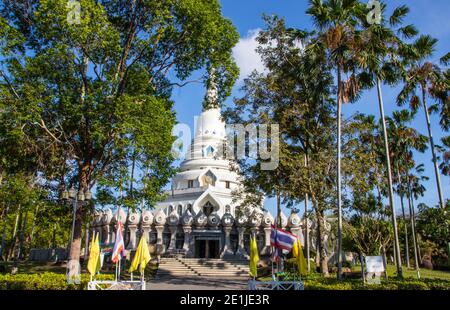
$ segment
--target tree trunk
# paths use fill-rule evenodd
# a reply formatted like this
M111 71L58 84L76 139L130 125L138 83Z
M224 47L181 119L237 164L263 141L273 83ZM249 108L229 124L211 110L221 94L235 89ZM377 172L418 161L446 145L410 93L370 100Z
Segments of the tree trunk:
M89 241L90 223L87 223L85 229L85 240L84 257L84 263L87 264L88 256Z
M414 236L416 239L416 244L418 259L418 261L419 267L422 262L422 258L421 251L417 236L418 236L416 232ZM411 196L412 205L411 203L412 210L412 218L414 226L414 232L415 230L415 213L413 197Z
M408 234L407 223L405 213L404 203L403 199L404 197L403 192L400 192L400 198L402 211L402 215L404 224L405 244L405 259L407 268L410 268L409 253L409 245ZM400 185L402 179L401 178L400 171L399 173L398 162L397 165L397 176L399 184Z
M280 192L278 189L276 196L277 194L277 214L276 227L281 228L282 228L281 211L281 197Z
M29 248L29 252L31 251L32 245L34 234L36 218L38 213L39 207L39 205L37 204L35 209L34 216L32 224L31 233L30 231Z
M305 196L305 209L304 213L305 223L305 246L307 265L307 269L309 273L310 271L310 250L309 231L309 225L308 206L308 193L306 193ZM305 166L307 169L308 165L308 161L306 153L305 155Z
M424 85L421 85L422 91L422 99L426 120L428 132L430 147L432 153L432 157L434 166L436 182L437 186L440 207L443 209L445 207L444 202L443 196L440 176L436 153L432 132L429 115L428 108L426 101L426 90Z
M81 253L81 249L83 221L85 213L85 209L81 202L77 202L75 217L75 221L73 235L71 242L69 260L73 261L79 264L80 257ZM80 167L79 171L79 191L84 192L88 189L88 182L87 178L89 166L85 165Z
M3 233L1 245L0 252L0 259L4 258L3 257L4 250L5 246L6 238L6 233L8 218L9 208L10 206L8 202L6 205L4 224L3 227Z
M415 230L415 215L413 202L413 198L409 181L408 179L408 194L409 202L410 222L413 239L414 253L414 266L416 270L419 270L420 262L421 257L420 256L418 249L417 236Z
M405 244L405 259L407 268L410 268L409 255L409 247L408 232L406 219L405 214L404 206L403 195L401 195L400 198L401 202L402 214L404 225Z
M337 253L337 264L338 266L337 277L340 281L342 278L342 229L342 213L341 190L341 72L340 67L338 64L337 75L338 90L337 95L337 202L338 220Z
M26 232L28 217L28 210L25 210L25 214L23 222L20 236L19 251L18 256L18 260L23 259L24 255L24 241Z
M328 266L328 259L325 244L325 229L323 212L319 211L315 213L317 217L318 237L317 235L318 242L319 248L318 246L317 252L320 253L320 259L319 261L321 273L326 277L330 276L329 275Z
M134 152L133 154L131 172L130 187L129 192L130 198L133 199L133 183L134 179L135 163L135 159L136 153ZM128 229L128 223L130 211L130 207L127 207L127 212L125 224L124 229L124 244L125 248L127 247L128 239L128 233L127 235ZM126 265L124 264L123 264L124 266Z
M52 246L53 251L56 247L56 239L57 227L57 223L55 222L53 226L53 230L52 245Z
M377 76L377 88L379 105L380 113L380 117L382 122L384 142L385 156L387 173L388 179L388 183L389 201L391 210L392 222L394 234L394 245L395 257L397 272L398 277L402 278L403 274L401 262L399 241L398 236L398 232L394 199L393 186L390 159L389 145L388 140L384 110L384 107L381 90L381 83L379 78Z
M6 257L6 260L8 260L14 252L14 248L16 243L16 238L18 223L19 219L19 215L21 212L21 206L19 205L15 220L14 228L13 231L11 244L10 248Z

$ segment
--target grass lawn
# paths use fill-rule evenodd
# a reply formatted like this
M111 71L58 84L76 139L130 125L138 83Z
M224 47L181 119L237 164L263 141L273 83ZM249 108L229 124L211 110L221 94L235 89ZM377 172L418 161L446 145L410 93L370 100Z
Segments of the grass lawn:
M424 268L420 269L420 277L422 278L443 279L450 280L450 272L448 271L433 270L423 269ZM403 267L403 273L405 278L417 278L417 271L413 269L408 269L405 267ZM396 275L396 269L394 265L389 265L387 266L388 272L388 276L392 277Z
M37 274L45 272L50 272L60 274L66 274L66 266L65 262L60 262L56 263L52 262L43 263L23 261L18 264L18 274ZM150 263L146 267L145 272L146 276L150 277L155 274L157 269L157 265ZM9 273L13 265L12 261L4 262L0 262L0 266L5 266L7 271L3 273ZM122 274L123 279L128 279L130 276L128 270L130 263L128 260L124 271ZM114 268L110 266L111 267L107 269L103 268L100 272L102 274L114 274L115 272ZM81 273L88 273L84 264L83 263ZM138 272L135 273L138 274Z
M50 262L46 263L42 263L30 262L26 261L18 263L18 273L29 274L47 272L51 272L61 274L66 274L66 267L65 263L56 263ZM9 273L14 262L9 261L7 262L0 262L0 266L6 266L6 272Z
M450 280L450 272L448 271L433 270L423 269L424 268L420 269L420 278L441 279ZM409 269L404 266L403 267L403 274L404 278L410 278L417 279L417 271L413 269ZM396 275L396 269L395 265L389 265L391 264L387 265L388 277L395 277ZM360 266L353 266L352 271L356 272L360 272L361 268Z

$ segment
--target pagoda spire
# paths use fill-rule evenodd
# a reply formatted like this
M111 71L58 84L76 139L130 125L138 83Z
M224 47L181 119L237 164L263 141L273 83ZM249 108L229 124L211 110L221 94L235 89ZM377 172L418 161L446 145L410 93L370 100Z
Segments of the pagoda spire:
M209 71L209 78L207 82L207 91L204 99L203 106L203 110L205 111L210 109L219 108L218 92L217 85L216 80L215 82L216 76L216 69L212 66Z

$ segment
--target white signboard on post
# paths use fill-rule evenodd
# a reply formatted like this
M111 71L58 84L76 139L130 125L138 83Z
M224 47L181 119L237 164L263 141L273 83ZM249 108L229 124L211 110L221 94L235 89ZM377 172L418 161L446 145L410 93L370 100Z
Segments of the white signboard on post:
M365 258L366 270L366 275L365 277L368 284L380 284L381 282L381 274L386 272L385 267L382 256L366 256Z
M385 270L382 256L366 256L365 258L366 268L366 272L371 273L380 273L385 272Z

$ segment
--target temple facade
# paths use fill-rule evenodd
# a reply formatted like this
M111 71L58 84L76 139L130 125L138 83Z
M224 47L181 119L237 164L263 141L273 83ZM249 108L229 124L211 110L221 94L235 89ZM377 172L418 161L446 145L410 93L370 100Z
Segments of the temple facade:
M102 243L113 243L116 221L121 220L127 228L127 248L132 249L136 247L141 233L145 234L153 252L159 255L182 254L187 257L204 258L242 258L248 256L250 235L255 233L261 255L268 255L270 250L270 233L274 218L269 212L262 212L260 208L247 208L243 211L239 207L239 201L233 198L233 192L240 188L238 169L233 161L222 156L226 141L226 130L219 108L210 108L204 110L197 120L194 137L191 145L180 167L179 172L172 180L171 189L166 200L158 203L153 211L146 210L141 214L131 213L127 216L123 210L115 214L110 210L98 211L92 228L101 234ZM301 219L295 212L288 217L281 213L283 227L299 237L303 244L303 237L301 233ZM218 100L214 85L208 89L206 100Z

